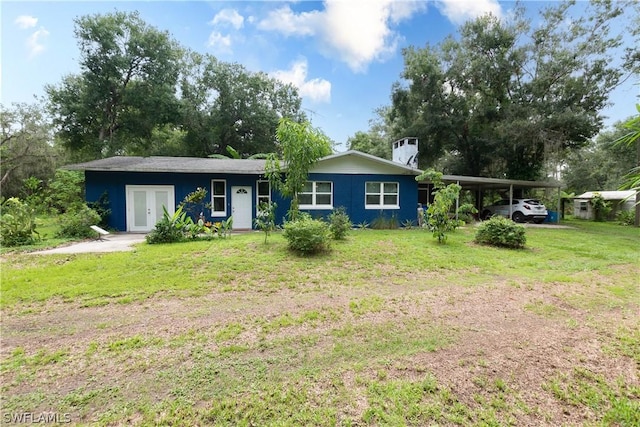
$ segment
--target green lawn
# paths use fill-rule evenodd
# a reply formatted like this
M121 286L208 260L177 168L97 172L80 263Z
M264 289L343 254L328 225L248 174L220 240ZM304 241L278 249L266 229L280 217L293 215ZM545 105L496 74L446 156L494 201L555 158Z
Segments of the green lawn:
M59 255L4 254L2 261L2 414L51 411L69 415L73 423L164 425L477 425L561 424L636 425L640 422L640 332L640 230L616 225L569 221L570 229L527 228L527 249L514 251L473 244L473 226L457 230L443 246L422 230L353 231L345 242L334 242L331 253L303 258L288 253L283 237L276 233L265 246L262 233L235 234L230 240L202 241L171 245L139 245L130 253Z

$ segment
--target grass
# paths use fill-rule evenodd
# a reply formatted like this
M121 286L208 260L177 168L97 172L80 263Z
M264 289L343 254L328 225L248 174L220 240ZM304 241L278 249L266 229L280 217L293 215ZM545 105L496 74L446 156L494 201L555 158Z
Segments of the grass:
M0 254L3 254L19 252L31 252L44 249L52 248L72 241L73 239L57 237L56 234L60 227L58 223L58 216L54 215L39 215L36 219L36 229L38 238L32 245L28 245L16 247L0 247Z
M140 245L131 253L36 256L17 252L4 253L0 284L3 328L1 375L2 415L45 410L71 414L73 423L160 425L483 425L554 424L635 425L640 386L637 379L592 370L604 363L638 366L640 342L637 320L640 236L638 229L574 221L571 229L527 228L527 248L516 251L473 244L473 227L459 229L442 246L421 230L372 230L354 232L325 255L300 258L288 252L283 238L276 232L265 246L261 233L240 234L224 241L202 241L171 245ZM508 361L496 364L512 343L499 340L494 352L481 341L475 354L464 343L488 327L462 321L474 307L459 304L502 289L521 304L503 318L518 315L536 327L568 330L567 335L588 334L598 347L597 364L568 342L557 359L571 359L571 368L543 366L539 379L523 374ZM525 366L535 359L536 345L523 336L519 344ZM503 301L495 301L494 311L501 311ZM563 409L577 418L564 419ZM481 321L483 312L469 317Z

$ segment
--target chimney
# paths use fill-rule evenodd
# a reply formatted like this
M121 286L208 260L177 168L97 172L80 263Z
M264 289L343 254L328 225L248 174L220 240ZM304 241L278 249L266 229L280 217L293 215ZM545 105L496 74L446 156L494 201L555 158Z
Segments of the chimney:
M418 168L418 138L414 137L405 137L394 142L392 146L392 160L396 162L412 168Z

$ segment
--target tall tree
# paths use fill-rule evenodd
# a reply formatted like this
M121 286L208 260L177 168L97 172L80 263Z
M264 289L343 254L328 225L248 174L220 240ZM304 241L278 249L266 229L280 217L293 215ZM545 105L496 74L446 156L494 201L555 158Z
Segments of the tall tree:
M310 168L321 158L332 153L331 140L320 130L311 126L309 122L297 122L289 118L282 118L279 122L276 134L284 165L281 165L280 160L275 154L270 155L266 164L266 174L272 186L276 189L285 197L291 198L290 218L295 221L298 211L298 195L302 191L307 180Z
M274 152L276 148L275 135L279 119L283 117L290 117L296 120L304 120L305 116L301 109L301 100L295 87L289 84L285 84L260 72L250 72L239 64L222 62L211 56L191 53L186 58L185 70L181 77L181 89L184 127L187 132L186 143L189 154L197 156L207 156L213 154L227 154L227 146L231 146L243 157L258 153Z
M546 160L551 157L562 158L569 151L585 146L602 126L601 111L607 102L609 92L620 82L623 73L612 56L621 44L620 34L611 34L611 24L620 17L625 7L637 8L637 5L595 0L582 15L575 17L570 14L576 2L570 1L547 7L542 14L542 22L532 30L531 21L524 18L524 9L518 8L510 21L502 21L488 14L461 26L459 40L450 37L438 46L411 47L404 50L405 68L402 76L408 84L396 83L392 89L392 119L395 137L411 134L421 139L420 163L426 165L433 164L444 155L447 161L442 166L447 172L521 179L535 179L542 176Z
M625 177L636 164L636 154L638 142L627 144L617 144L629 131L624 125L632 120L616 123L612 129L602 132L585 147L569 154L566 161L566 168L561 173L568 192L574 192L580 194L587 191L608 190L615 190L624 184Z
M18 196L23 185L23 180L32 176L44 182L53 176L57 163L57 151L53 145L53 137L50 124L43 113L42 107L35 104L26 104L13 104L10 109L0 105L0 172L0 193L6 197Z
M392 138L391 131L391 127L388 123L388 116L390 112L390 107L386 106L375 109L376 118L369 121L370 127L369 132L357 132L347 140L347 145L350 150L357 150L363 152L382 158L391 160L392 156L391 144Z
M55 124L59 127L59 134L65 146L77 153L79 158L97 158L118 154L143 154L148 150L153 129L160 125L172 122L177 113L177 105L175 93L181 49L168 33L147 25L136 12L115 12L109 14L84 16L75 20L75 34L80 50L80 75L67 75L59 85L46 87Z

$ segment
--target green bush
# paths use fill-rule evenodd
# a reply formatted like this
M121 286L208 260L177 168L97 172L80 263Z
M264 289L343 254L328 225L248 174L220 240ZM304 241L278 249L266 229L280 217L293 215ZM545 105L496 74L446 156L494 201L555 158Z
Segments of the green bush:
M599 193L595 193L593 197L590 202L592 206L594 214L594 220L599 222L606 221L608 216L612 209L611 204L603 198Z
M98 224L101 219L99 214L94 210L85 205L75 206L60 216L60 228L57 234L58 237L73 238L83 238L94 237L96 233L89 227Z
M330 235L329 225L322 220L312 219L308 216L304 215L300 215L301 217L295 221L287 222L284 227L284 236L288 242L288 247L294 251L303 254L308 254L322 252L329 249Z
M344 207L339 207L332 212L328 217L329 221L329 229L334 240L343 240L351 229L352 228L352 224L348 215Z
M49 195L46 201L50 207L60 213L64 213L70 210L80 210L84 204L84 176L82 172L65 170L60 169L56 171L55 176L49 184Z
M104 191L97 201L87 203L88 208L89 207L98 213L100 217L100 220L98 224L96 224L105 229L108 225L108 221L112 211L109 207L109 200L107 191Z
M495 216L484 222L476 229L475 241L478 243L511 248L520 248L524 247L526 243L525 228L521 225L517 224L511 220L503 217Z
M17 246L33 244L37 235L35 217L35 210L26 203L17 198L10 198L1 202L0 229L0 244L3 246Z
M370 226L373 229L381 230L384 229L395 229L399 228L399 223L397 218L394 213L388 219L381 211L378 217L374 218Z
M180 205L173 215L170 215L167 210L163 206L163 216L161 220L157 222L153 230L144 237L149 244L166 243L173 243L183 241L185 238L185 233L190 225L189 223L193 224L193 221L187 221L188 217L186 211L185 213Z
M458 218L466 223L471 223L475 221L476 215L478 212L477 208L473 204L469 203L465 203L458 207Z
M617 211L616 218L617 222L621 225L629 226L633 226L635 223L635 210L622 210L618 212Z

